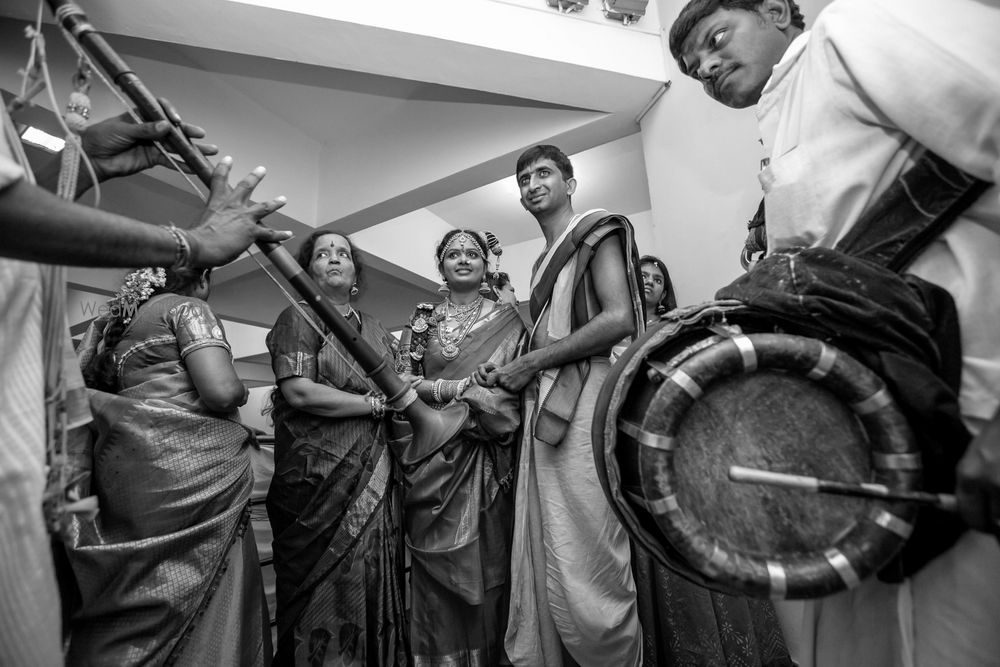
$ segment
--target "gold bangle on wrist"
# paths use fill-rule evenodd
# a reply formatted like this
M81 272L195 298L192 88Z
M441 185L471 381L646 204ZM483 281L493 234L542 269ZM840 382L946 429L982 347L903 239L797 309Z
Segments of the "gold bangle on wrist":
M384 417L386 410L385 398L382 396L373 392L370 392L366 395L369 400L372 419L380 420Z
M173 270L182 269L190 267L192 258L191 245L186 232L171 223L167 229L174 239L176 246L174 263L169 267Z

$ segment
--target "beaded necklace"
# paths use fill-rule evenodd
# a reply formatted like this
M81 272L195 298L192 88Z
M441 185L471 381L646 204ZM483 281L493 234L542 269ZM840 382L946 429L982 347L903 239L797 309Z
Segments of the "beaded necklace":
M444 304L444 319L436 329L444 358L450 361L456 358L460 353L460 345L467 335L478 318L481 311L484 299L480 294L474 302L464 305L456 305L448 297Z

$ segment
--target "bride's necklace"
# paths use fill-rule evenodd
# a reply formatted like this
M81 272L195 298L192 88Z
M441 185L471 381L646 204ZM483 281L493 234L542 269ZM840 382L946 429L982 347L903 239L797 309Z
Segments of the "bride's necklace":
M450 361L456 358L460 353L460 345L471 329L478 317L482 307L484 299L480 294L476 300L469 304L461 305L454 304L450 298L446 299L444 306L444 319L436 329L444 358Z

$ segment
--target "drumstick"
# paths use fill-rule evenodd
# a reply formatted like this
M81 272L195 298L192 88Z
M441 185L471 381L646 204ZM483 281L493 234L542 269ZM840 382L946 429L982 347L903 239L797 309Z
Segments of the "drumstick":
M825 493L850 496L914 502L930 505L942 510L952 512L958 510L955 495L913 491L892 491L886 485L871 483L851 483L825 480L814 477L789 474L756 469L739 466L730 466L728 478L734 482L771 485L808 491L816 493Z

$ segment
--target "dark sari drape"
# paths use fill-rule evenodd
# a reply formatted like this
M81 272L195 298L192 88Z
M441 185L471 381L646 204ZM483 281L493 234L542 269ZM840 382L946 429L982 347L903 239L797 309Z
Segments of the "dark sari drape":
M791 667L792 663L771 601L733 596L708 590L688 581L660 564L638 544L632 541L632 566L637 588L639 616L643 629L643 664L649 667L672 666L710 667L729 665L744 665L748 667Z
M140 309L116 349L120 390L115 394L90 390L94 432L92 485L101 509L93 521L76 517L67 551L82 597L81 609L73 617L67 665L206 665L233 666L270 664L271 652L256 545L249 524L249 498L253 480L249 454L253 435L242 425L204 408L182 360L189 352L211 344L228 348L222 329L206 304L196 299L168 294L149 299ZM95 352L104 321L92 326L79 349L84 363Z
M487 389L472 384L459 399L469 405L471 418L464 429L430 456L411 451L409 438L405 436L391 442L406 475L403 510L406 539L411 556L411 644L415 665L497 666L504 659L503 638L507 615L510 539L513 504L511 488L513 443L520 420L519 397L497 388ZM524 328L514 307L499 304L476 322L462 342L459 357L449 361L443 357L432 318L425 345L412 346L412 331L405 329L400 348L398 369L422 372L428 382L438 379L459 379L471 376L479 364L489 361L502 366L515 358ZM409 352L426 347L422 359L414 360ZM404 464L417 458L423 459L413 467ZM422 316L419 307L413 318Z
M277 596L278 646L275 665L406 665L408 660L402 593L402 547L399 538L399 512L398 489L381 422L367 416L335 419L316 416L290 407L278 390L274 400L275 442L275 468L266 503L274 537L274 564ZM375 388L337 340L325 340L291 307L280 315L267 340L277 381L298 376L352 393L364 394ZM368 344L392 358L394 340L375 319L360 313L360 335Z

